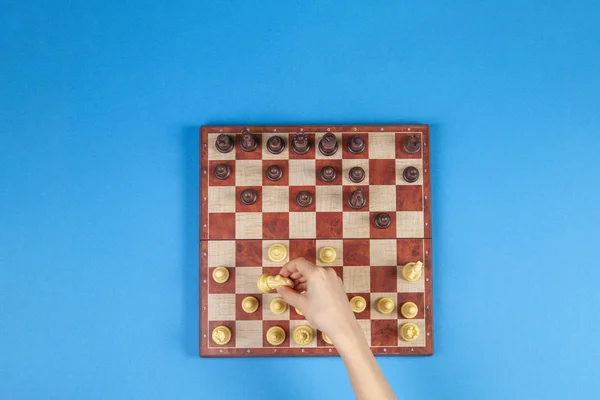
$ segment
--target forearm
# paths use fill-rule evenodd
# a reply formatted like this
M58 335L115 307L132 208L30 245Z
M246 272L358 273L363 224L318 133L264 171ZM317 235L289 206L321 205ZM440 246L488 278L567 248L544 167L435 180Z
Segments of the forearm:
M363 332L358 328L340 338L337 348L346 366L357 400L369 400L373 399L382 400L392 400L396 398L384 375L374 357L369 347Z

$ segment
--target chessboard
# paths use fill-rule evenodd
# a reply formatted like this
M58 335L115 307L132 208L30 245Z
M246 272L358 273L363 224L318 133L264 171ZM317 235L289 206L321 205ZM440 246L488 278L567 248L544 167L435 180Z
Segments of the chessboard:
M256 284L262 274L277 275L282 265L291 259L302 257L320 266L332 268L341 279L358 321L374 355L431 355L433 351L431 208L429 152L429 125L384 125L352 126L326 125L322 126L205 126L200 129L200 205L200 355L204 357L225 356L301 356L338 354L328 337L310 325L296 309L283 303L275 291L262 293ZM333 249L334 259L323 262L323 248ZM279 260L274 262L268 251L277 244ZM304 333L303 341L296 340L299 327Z

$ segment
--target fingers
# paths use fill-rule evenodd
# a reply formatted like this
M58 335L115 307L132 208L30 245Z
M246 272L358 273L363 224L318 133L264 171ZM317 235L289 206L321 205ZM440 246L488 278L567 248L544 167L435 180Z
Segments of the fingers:
M302 292L307 290L307 283L305 282L303 283L299 283L295 285L295 289L299 292Z
M277 292L282 296L286 303L292 306L297 308L301 311L305 309L306 301L307 301L306 297L294 290L286 286L281 287L277 288Z
M281 271L287 270L291 273L298 272L304 276L308 276L312 271L317 268L315 265L309 262L305 258L300 257L290 261L282 267Z

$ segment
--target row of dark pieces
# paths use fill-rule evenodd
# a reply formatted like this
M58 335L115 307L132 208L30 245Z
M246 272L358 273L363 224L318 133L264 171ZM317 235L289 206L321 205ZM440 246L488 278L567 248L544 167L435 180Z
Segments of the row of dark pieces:
M333 133L327 132L322 138L318 146L320 152L326 156L332 156L337 152L338 148L337 139ZM306 154L310 148L310 144L307 135L303 132L299 132L294 135L291 146L292 151L298 154ZM256 137L246 129L243 129L240 143L240 147L243 151L250 152L255 150L258 145L258 141ZM220 134L217 138L215 146L218 151L224 153L230 152L234 147L234 139L230 136L226 134ZM266 147L269 152L273 154L280 154L285 148L285 141L279 136L271 136L267 141ZM364 152L366 145L363 137L357 135L350 138L348 142L348 150L350 153L357 154ZM417 153L421 148L420 138L416 135L412 135L407 137L403 143L404 150L408 153Z
M320 179L324 182L331 182L337 178L337 170L332 166L325 166L320 170L319 175ZM265 174L268 179L272 181L279 181L283 176L283 172L281 167L277 165L272 165L268 167L267 166ZM419 177L419 170L413 166L408 166L403 171L402 175L404 180L409 183L413 183L417 181ZM357 166L350 169L348 176L351 181L355 183L361 183L365 178L365 172L363 168ZM231 172L230 168L225 164L219 164L215 166L213 173L217 179L224 180L230 176Z

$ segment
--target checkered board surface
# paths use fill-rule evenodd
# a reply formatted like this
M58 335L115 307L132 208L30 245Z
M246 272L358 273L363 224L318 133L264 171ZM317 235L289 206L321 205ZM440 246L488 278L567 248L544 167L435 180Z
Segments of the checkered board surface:
M290 337L294 327L310 324L291 307L282 315L270 312L269 303L278 294L259 294L256 281L262 273L276 274L285 261L302 256L318 265L331 266L342 280L349 298L359 294L367 300L367 309L356 316L374 353L392 355L427 355L433 353L431 235L429 153L429 129L427 125L371 126L273 126L261 127L225 126L203 127L201 133L200 298L200 356L244 356L337 355L335 348L322 340L321 333L313 328L314 338L308 346L297 346ZM318 149L319 140L327 132L335 133L340 148L332 157L323 156ZM424 273L417 282L408 282L401 277L402 265L417 261L424 262ZM312 149L306 155L295 154L290 147L295 132L306 132ZM420 337L409 343L399 339L399 326L411 321L420 327ZM283 263L272 263L267 256L267 248L274 243L284 244L288 250L288 257ZM278 346L272 346L265 340L265 333L271 326L281 326L286 332L286 341ZM232 340L225 345L217 345L211 338L212 328L225 324L232 332ZM245 127L260 141L257 150L246 152L239 147L241 132ZM356 210L347 205L348 194L360 186L368 201L364 208ZM221 132L235 138L235 149L228 153L221 153L215 149L216 138ZM395 311L389 315L380 314L375 305L380 297L389 297L397 301ZM415 154L406 153L402 146L404 138L417 134L421 139L421 151ZM354 135L362 136L366 143L365 152L354 155L347 150L347 141ZM266 141L275 134L285 141L285 151L276 155L267 152ZM322 264L317 253L324 245L336 248L337 257L333 264ZM419 306L418 316L409 320L400 316L399 307L408 300ZM256 297L261 305L257 312L249 314L241 309L241 300L248 295ZM388 229L379 229L373 225L373 217L380 212L388 212L393 222ZM313 204L302 209L295 202L296 195L301 189L313 193ZM218 285L212 278L212 271L219 266L226 266L230 273L229 281ZM355 166L361 166L366 172L365 180L357 185L348 179L348 171ZM327 165L335 167L338 176L331 182L322 182L318 176L320 169ZM240 193L248 187L259 194L256 203L248 206L240 202ZM274 163L283 169L283 178L274 182L266 178L265 169ZM212 173L217 164L228 164L232 174L225 180L216 179ZM408 165L419 169L419 179L413 183L405 182L401 174Z

